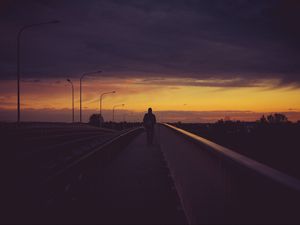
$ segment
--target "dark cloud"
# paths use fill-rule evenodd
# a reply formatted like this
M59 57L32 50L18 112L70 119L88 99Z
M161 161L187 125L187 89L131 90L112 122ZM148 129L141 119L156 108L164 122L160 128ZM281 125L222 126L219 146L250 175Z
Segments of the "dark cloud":
M217 0L209 1L185 0L71 0L34 0L22 1L4 1L0 8L0 25L4 31L0 37L0 74L2 79L14 79L16 68L16 36L19 28L27 24L56 19L62 20L60 24L37 27L25 31L22 37L22 70L24 78L39 79L51 77L77 76L82 72L101 68L105 72L102 76L167 77L183 77L199 79L237 79L241 81L230 86L246 85L250 81L262 79L280 79L281 85L294 84L300 83L299 45L300 32L298 27L300 2L288 0L278 1Z
M22 81L22 82L31 83L40 83L41 81L42 80L36 79L31 80L33 79L25 79L23 80Z
M150 85L175 86L188 86L209 87L225 87L223 88L232 87L261 87L276 88L282 86L282 82L276 81L271 82L270 80L257 79L253 79L249 78L245 79L240 78L236 79L217 79L219 80L212 79L208 79L198 80L185 78L185 79L178 78L174 79L158 79L152 78L154 79L146 79L134 82L137 84ZM291 86L291 88L297 88L296 84L295 86Z

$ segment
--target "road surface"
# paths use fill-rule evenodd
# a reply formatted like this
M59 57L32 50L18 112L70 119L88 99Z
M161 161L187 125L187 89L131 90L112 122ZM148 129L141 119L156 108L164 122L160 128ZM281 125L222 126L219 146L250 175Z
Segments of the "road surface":
M232 161L224 159L214 152L194 142L164 125L157 125L155 131L155 140L153 146L146 146L146 136L144 132L135 137L127 146L121 147L121 151L105 166L97 158L96 165L88 169L79 184L67 184L61 198L56 198L50 205L49 211L41 216L41 222L56 223L93 223L116 224L176 224L239 223L291 223L300 222L297 210L299 206L300 198L299 192L294 191L275 181L236 164Z
M157 128L153 146L147 146L145 131L136 137L126 148L122 150L110 164L106 167L99 166L89 178L89 183L85 184L85 193L73 197L74 201L69 205L64 205L59 209L60 213L59 218L65 218L66 222L91 222L117 224L183 224L187 223L178 195L164 157L160 149L159 128ZM67 212L63 209L68 208Z

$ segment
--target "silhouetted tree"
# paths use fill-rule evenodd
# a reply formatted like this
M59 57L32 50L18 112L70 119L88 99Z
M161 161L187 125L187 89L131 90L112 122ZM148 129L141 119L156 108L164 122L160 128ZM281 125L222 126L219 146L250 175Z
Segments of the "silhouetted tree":
M267 116L267 119L268 123L274 123L275 119L274 121L274 116L271 114Z
M222 119L219 120L215 123L219 125L220 125L224 124L224 120Z
M267 122L273 124L277 124L286 123L288 122L288 118L283 114L276 113L273 115L271 114L267 116Z
M268 122L264 114L260 119L259 122L263 124L266 124Z
M103 117L99 114L92 114L89 119L89 124L95 126L99 126L101 125L99 124L104 122Z

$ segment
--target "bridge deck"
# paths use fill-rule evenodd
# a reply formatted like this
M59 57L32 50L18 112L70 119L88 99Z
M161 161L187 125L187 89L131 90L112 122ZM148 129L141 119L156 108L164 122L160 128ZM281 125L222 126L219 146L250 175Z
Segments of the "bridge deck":
M72 216L76 221L82 220L83 222L92 221L100 221L101 223L128 224L136 223L143 224L147 223L152 224L182 224L187 222L183 211L175 188L164 158L159 145L159 133L157 130L155 138L155 144L147 147L145 133L141 134L136 138L123 150L118 155L106 168L102 168L96 169L93 177L90 177L89 190L82 195L76 205L71 206L77 208L78 215ZM86 214L82 214L83 210L89 212ZM89 210L85 210L87 206Z
M85 163L78 171L74 170L75 178L81 173L85 175L81 181L73 185L68 173L63 177L66 182L61 185L65 191L61 196L54 200L50 208L41 219L50 223L93 223L116 224L179 224L188 223L192 224L207 223L292 223L299 222L298 212L300 199L299 191L292 189L288 186L269 177L217 154L213 149L192 141L185 136L163 125L157 125L156 129L154 146L147 146L145 133L138 135L110 161L110 157L104 157L108 164L96 157L91 160L84 161L92 164ZM71 188L63 186L67 183L71 184Z

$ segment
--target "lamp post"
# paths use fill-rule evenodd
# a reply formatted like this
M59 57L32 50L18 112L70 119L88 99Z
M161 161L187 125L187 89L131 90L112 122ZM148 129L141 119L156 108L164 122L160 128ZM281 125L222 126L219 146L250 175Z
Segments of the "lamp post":
M124 104L117 104L119 105L114 105L113 108L113 115L112 120L114 123L115 113L115 108L119 107L123 107L126 105Z
M103 96L108 94L112 94L116 93L116 91L112 91L110 92L106 92L101 94L100 97L100 116L102 116L102 102Z
M22 27L19 31L17 37L17 121L19 124L20 120L20 71L21 73L20 62L21 61L20 59L21 49L20 51L21 43L20 45L21 36L24 30L37 26L41 26L43 25L59 23L61 21L55 20L53 21L46 22L40 23L27 25Z
M93 71L95 72L90 72L82 74L82 76L80 78L80 123L82 123L82 81L85 76L96 73L100 73L103 71Z
M74 86L71 80L69 79L66 80L71 84L72 90L72 121L74 124Z

